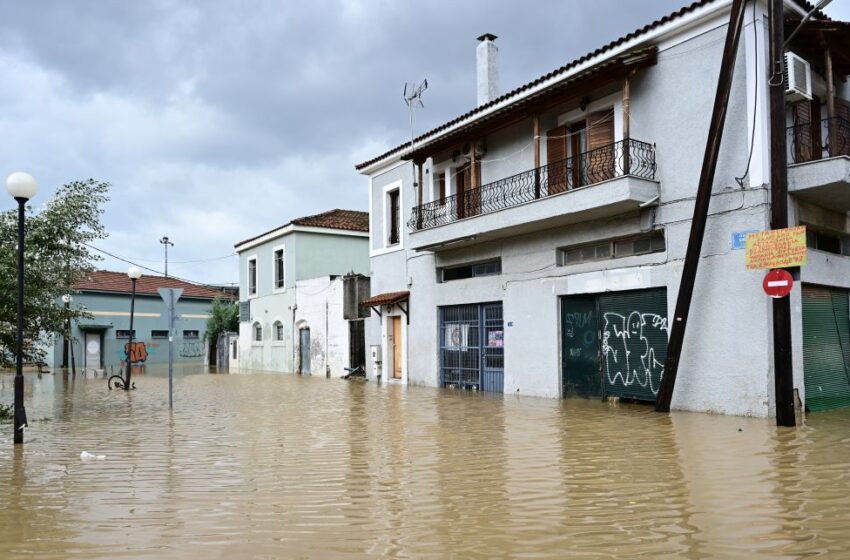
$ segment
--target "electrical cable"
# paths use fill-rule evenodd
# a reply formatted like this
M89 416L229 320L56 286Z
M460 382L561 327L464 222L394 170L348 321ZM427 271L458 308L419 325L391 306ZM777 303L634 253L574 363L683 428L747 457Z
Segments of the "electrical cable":
M734 178L741 188L744 188L744 180L749 174L752 157L754 150L756 125L758 106L758 86L759 82L758 65L758 38L756 20L756 8L757 2L753 0L752 7L753 16L752 20L753 34L753 39L755 52L754 59L754 77L755 75L754 94L753 119L750 145L746 168L742 176Z

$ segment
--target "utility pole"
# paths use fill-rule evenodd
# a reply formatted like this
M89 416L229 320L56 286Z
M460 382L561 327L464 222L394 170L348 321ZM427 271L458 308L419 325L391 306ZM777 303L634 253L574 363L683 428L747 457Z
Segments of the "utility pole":
M174 246L173 242L170 242L168 236L164 236L158 241L164 245L165 253L165 263L164 274L167 279L168 276L168 245Z
M784 31L783 0L769 0L769 52L771 67L769 79L771 158L771 229L788 228L786 108L784 71ZM777 426L793 427L796 423L794 406L791 337L791 313L789 296L772 299L774 370Z

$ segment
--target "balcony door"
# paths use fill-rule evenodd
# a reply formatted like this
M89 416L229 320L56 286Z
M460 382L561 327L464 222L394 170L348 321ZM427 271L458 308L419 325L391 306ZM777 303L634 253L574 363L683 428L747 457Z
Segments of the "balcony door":
M616 154L616 146L614 142L614 110L610 110L588 113L586 117L567 125L554 128L547 132L547 160L548 194L556 194L573 188L603 181L614 177Z
M480 214L481 210L481 195L478 185L473 184L472 169L471 164L467 163L462 167L456 170L455 175L457 198L457 211L458 219L474 216ZM476 174L480 180L480 163L476 162Z

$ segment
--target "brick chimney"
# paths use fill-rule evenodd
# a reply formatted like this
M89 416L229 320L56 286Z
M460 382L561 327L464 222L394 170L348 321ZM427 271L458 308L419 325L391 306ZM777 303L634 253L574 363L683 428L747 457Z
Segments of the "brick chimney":
M477 102L479 106L487 103L498 97L498 48L494 42L497 38L494 34L486 33L478 38L479 44L476 51L477 61Z

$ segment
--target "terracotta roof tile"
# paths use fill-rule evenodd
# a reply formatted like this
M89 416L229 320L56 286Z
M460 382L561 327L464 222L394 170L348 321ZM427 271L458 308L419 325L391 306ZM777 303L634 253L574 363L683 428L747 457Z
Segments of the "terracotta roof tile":
M458 123L485 111L542 83L563 73L628 41L643 35L656 28L669 22L680 18L704 6L712 3L717 0L697 0L668 15L658 19L612 41L607 44L572 61L487 103L481 105L419 136L414 140L414 144L419 144L432 136L445 130ZM355 165L355 169L359 171L390 156L401 152L410 147L411 142L406 142L378 156L364 162ZM796 4L807 11L814 9L813 5L806 0L795 0ZM815 13L815 18L830 20L821 10Z
M361 305L373 306L386 305L390 305L404 301L409 300L409 291L398 291L396 292L390 292L376 295L362 301Z
M326 212L294 219L284 225L279 226L255 236L236 243L235 247L254 241L266 235L291 225L344 230L368 233L369 229L369 217L368 212L342 209L335 209Z
M234 297L220 291L203 286L187 282L170 277L144 275L137 280L136 293L144 295L158 295L158 288L184 288L183 297L210 299L219 297L232 299ZM132 283L126 273L101 270L90 273L73 286L75 290L86 291L130 294L132 290Z

